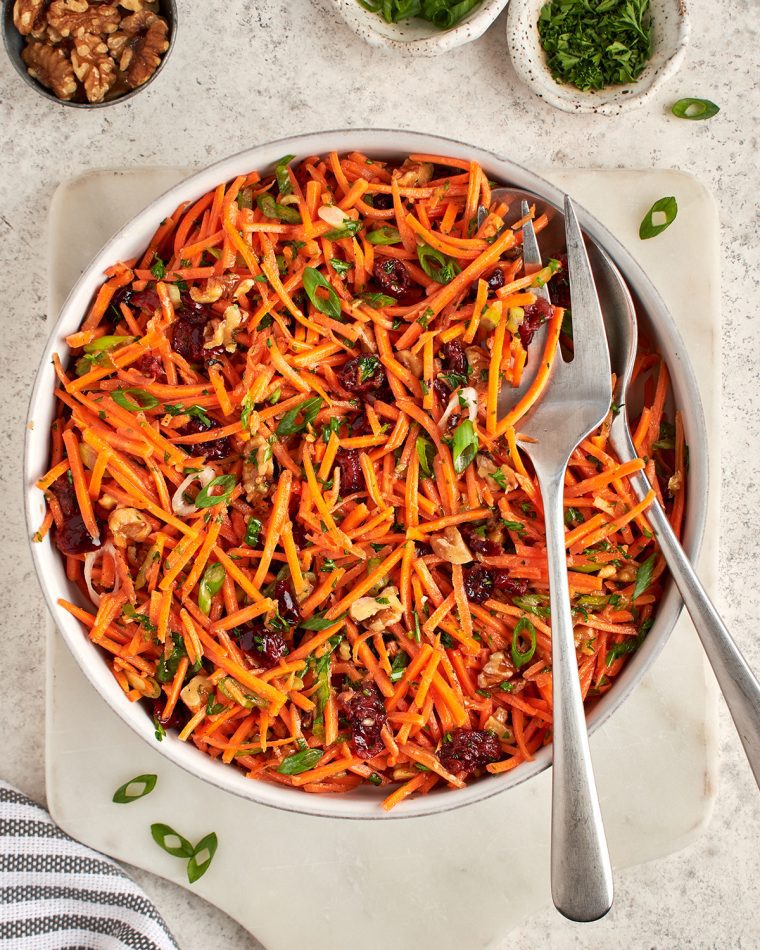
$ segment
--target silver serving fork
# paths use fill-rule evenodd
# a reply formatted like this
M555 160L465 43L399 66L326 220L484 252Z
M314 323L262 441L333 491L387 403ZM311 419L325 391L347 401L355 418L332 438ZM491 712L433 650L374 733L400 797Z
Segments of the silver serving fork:
M610 360L601 311L584 243L571 200L565 197L565 226L573 322L574 356L566 363L558 351L544 395L527 416L520 420L521 448L530 457L538 479L544 508L550 588L553 684L553 742L551 879L553 903L564 916L580 922L601 918L611 908L613 891L612 874L590 756L575 651L566 564L563 498L564 475L570 456L581 441L602 423L610 408L612 398ZM523 227L523 254L528 272L542 263L531 221ZM513 401L514 395L507 390L499 396L504 406ZM531 292L548 297L546 288L534 288ZM530 358L538 359L542 350L534 350ZM523 216L529 212L524 201Z

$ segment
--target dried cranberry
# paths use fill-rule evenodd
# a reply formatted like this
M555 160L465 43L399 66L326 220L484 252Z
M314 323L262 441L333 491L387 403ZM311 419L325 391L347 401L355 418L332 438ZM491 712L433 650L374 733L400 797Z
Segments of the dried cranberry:
M408 271L403 262L394 258L385 258L377 261L374 266L374 276L383 293L392 296L399 302L411 292L411 279Z
M343 493L363 490L365 486L364 476L361 468L359 452L351 449L347 450L340 449L337 454L337 463L340 468L341 476L341 481L340 486Z
M468 600L474 603L480 604L487 600L490 595L494 585L494 578L492 572L487 568L478 564L466 571L464 578L464 589Z
M440 352L445 368L449 372L464 376L468 375L468 361L462 343L458 340L453 340L443 345Z
M450 772L459 773L463 772L468 774L485 765L501 758L503 753L499 740L493 733L487 730L471 730L460 728L454 731L450 742L444 742L438 752L438 757L444 767Z
M569 278L567 266L567 255L562 255L558 258L560 265L560 269L552 279L549 285L550 295L552 303L556 306L566 309L571 307Z
M301 613L298 604L293 595L290 580L286 578L282 578L275 583L274 594L278 604L278 612L280 617L291 626L297 625L301 619Z
M364 412L359 412L349 421L349 427L351 431L351 435L354 436L365 434L369 434L371 431L367 418Z
M368 680L359 690L347 695L341 696L341 704L351 732L351 744L356 754L361 758L366 759L378 754L385 748L381 738L381 732L387 718L387 713L381 696L374 683Z
M384 367L376 357L357 357L344 364L339 373L340 382L342 387L355 396L362 397L375 393L384 387L387 383L387 379Z
M534 304L529 305L524 308L524 318L519 328L520 341L526 350L529 346L535 333L546 320L552 315L553 309L550 303L543 298L538 298Z
M56 528L55 537L55 544L64 555L75 555L87 553L96 550L99 545L95 544L86 527L79 509L74 487L67 472L57 479L50 487L50 492L55 496L63 517L63 522L60 528Z
M207 461L219 461L229 456L233 450L228 436L218 439L189 445L185 447L190 451L205 455ZM216 423L208 424L193 416L187 424L176 430L182 435L191 435L212 430L218 427Z
M160 307L160 300L155 289L150 288L142 291L131 292L128 300L124 300L131 306L151 313Z
M433 390L435 395L442 407L447 405L452 390L444 380L439 379L435 379L433 383Z
M131 365L142 375L154 380L164 375L163 365L160 359L155 356L151 353L146 353Z
M371 195L372 203L372 208L379 210L390 210L393 206L393 198L391 194L383 193L375 193Z
M204 349L204 332L206 324L214 316L213 312L208 306L197 303L184 293L181 297L180 315L174 326L174 332L172 344L173 349L188 362L196 364L203 363L210 353Z
M496 267L486 279L486 282L490 291L494 292L504 286L505 282L503 269Z
M526 593L528 585L527 579L521 578L512 578L508 570L501 569L495 571L493 577L493 584L494 590L505 593L517 596L521 596Z
M491 557L500 555L504 553L503 546L498 542L482 536L478 533L480 529L476 526L471 524L465 524L460 527L460 531L468 547L475 553Z
M153 720L161 725L164 729L179 728L182 723L182 714L177 703L167 718L164 714L166 706L166 698L162 695L153 700L152 711L152 716Z
M281 658L288 653L288 649L285 640L281 632L270 629L253 621L238 628L238 645L256 664L270 668L276 665Z

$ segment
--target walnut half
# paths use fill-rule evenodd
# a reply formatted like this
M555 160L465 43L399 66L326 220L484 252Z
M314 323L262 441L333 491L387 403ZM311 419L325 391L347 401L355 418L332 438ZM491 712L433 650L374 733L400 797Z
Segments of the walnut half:
M87 0L53 0L48 10L48 24L63 37L80 37L87 33L98 34L108 34L117 31L121 17L115 4L103 2L92 3Z
M102 102L107 93L115 83L117 76L115 63L110 57L106 43L97 35L87 33L75 39L71 57L71 61L75 75L83 85L89 102Z
M13 21L16 28L21 35L26 36L41 30L44 24L44 12L47 5L47 0L15 0L13 11Z
M53 92L57 98L67 101L73 97L77 89L77 84L73 68L68 58L62 49L39 42L35 41L29 43L22 52L22 58L30 75Z
M119 31L113 34L108 41L109 48L125 78L127 85L131 88L136 88L146 82L159 67L162 55L169 48L168 35L168 25L165 20L148 10L144 9L123 19Z

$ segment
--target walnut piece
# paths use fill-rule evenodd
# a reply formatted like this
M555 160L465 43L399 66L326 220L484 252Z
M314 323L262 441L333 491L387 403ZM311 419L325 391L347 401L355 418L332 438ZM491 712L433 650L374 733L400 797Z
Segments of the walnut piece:
M244 322L247 316L235 303L225 309L222 320L210 320L205 329L207 338L204 344L205 350L223 346L227 352L235 352L237 346L234 334Z
M109 516L108 525L113 537L114 543L119 547L126 547L128 541L139 542L145 541L151 533L151 525L138 509L127 507L114 509Z
M53 92L60 100L70 100L76 92L77 86L72 64L62 49L44 44L36 41L31 41L22 52L22 58L30 75Z
M435 554L450 563L462 565L471 562L473 558L459 531L456 527L452 526L445 529L443 535L435 535L431 537L431 547Z
M242 480L247 499L252 502L264 496L268 490L270 482L274 474L274 469L271 447L263 437L255 435L248 444L252 449L243 465Z
M426 185L432 179L434 171L434 167L432 163L425 162L421 163L417 163L406 160L399 170L398 181L399 187L421 187Z
M103 2L94 3L89 0L53 0L48 11L48 24L63 37L80 37L87 33L100 34L110 34L117 30L121 17L115 4Z
M375 597L366 596L357 599L350 608L350 614L353 619L364 625L366 629L377 633L400 621L403 615L403 607L398 597L398 589L394 586L387 586Z
M218 277L211 277L207 279L204 289L193 285L190 289L190 296L195 302L204 304L211 303L216 303L222 296L225 290L225 283Z
M145 0L118 0L120 6L133 13L140 12L145 8Z
M88 101L93 102L102 102L106 94L115 83L117 78L115 62L110 57L106 43L97 35L87 33L75 39L71 57L72 65L76 76L83 84Z
M13 22L19 33L24 36L38 33L44 29L44 14L47 4L47 0L15 0L13 11Z
M127 85L131 88L136 88L146 82L158 68L162 55L169 47L167 21L146 9L122 19L119 31L109 38L109 48L112 54L117 60L119 68L124 74Z

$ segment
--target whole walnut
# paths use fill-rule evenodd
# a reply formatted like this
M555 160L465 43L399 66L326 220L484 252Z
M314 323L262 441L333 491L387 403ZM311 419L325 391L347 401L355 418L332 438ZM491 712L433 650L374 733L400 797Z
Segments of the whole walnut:
M109 48L129 88L136 88L146 82L158 68L162 55L169 48L168 35L168 25L166 20L145 9L122 19L119 30L107 39Z
M85 33L96 34L109 34L115 32L119 26L121 16L115 3L92 2L88 0L53 0L48 11L48 25L58 32L62 37L82 37Z
M30 41L22 52L22 58L30 75L53 92L60 100L70 100L78 89L72 64L66 54L61 48L55 47L36 41Z
M86 33L74 40L74 45L71 56L72 67L76 76L83 85L89 102L102 102L105 96L117 80L116 66L109 54L108 47L100 36Z

